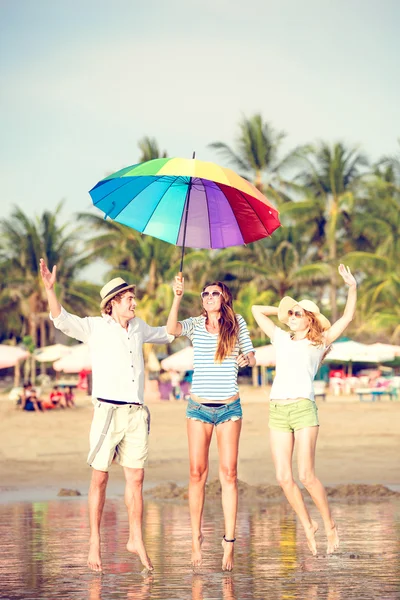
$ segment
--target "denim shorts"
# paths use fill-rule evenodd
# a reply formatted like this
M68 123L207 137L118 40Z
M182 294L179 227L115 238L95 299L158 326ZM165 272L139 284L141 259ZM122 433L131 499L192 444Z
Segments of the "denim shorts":
M283 404L278 401L270 401L269 406L269 427L274 430L293 433L298 430L308 427L319 426L318 413L318 409L316 403L308 399L299 399L298 401L287 404Z
M242 410L240 398L228 404L218 407L213 408L194 401L190 398L187 405L186 416L190 419L196 420L216 426L230 420L235 421L242 418Z

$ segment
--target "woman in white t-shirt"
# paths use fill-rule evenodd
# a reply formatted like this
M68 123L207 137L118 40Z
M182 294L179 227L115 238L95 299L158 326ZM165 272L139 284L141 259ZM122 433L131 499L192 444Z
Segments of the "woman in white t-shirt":
M340 546L337 528L331 514L325 489L315 474L315 453L319 427L317 407L314 398L313 381L319 366L329 349L330 344L340 336L353 318L356 306L357 286L355 279L348 268L341 264L338 271L349 288L348 296L343 316L331 326L327 318L321 314L317 305L309 300L297 301L289 297L283 298L278 307L252 306L253 315L260 327L271 339L276 351L276 373L270 395L270 412L269 421L271 449L278 481L291 505L298 516L304 528L309 548L313 555L317 554L315 536L319 525L310 517L300 490L293 477L292 460L294 445L296 441L299 478L310 494L323 519L327 538L327 553L331 554ZM285 331L275 325L269 316L277 315L279 320L290 327L290 332Z
M183 293L183 281L176 276L174 286L174 299L167 323L168 333L178 336L185 335L191 340L194 350L194 370L190 397L186 411L190 467L189 502L192 530L192 566L200 566L202 562L201 546L203 539L201 524L204 505L205 488L208 472L208 458L211 439L215 426L219 456L219 471L222 490L222 502L225 525L225 531L222 542L223 548L222 570L232 571L238 498L237 485L237 465L239 440L241 429L242 415L237 378L239 367L255 366L254 350L244 318L234 313L232 305L232 296L227 286L221 282L214 282L204 287L201 293L202 315L178 322L178 312Z

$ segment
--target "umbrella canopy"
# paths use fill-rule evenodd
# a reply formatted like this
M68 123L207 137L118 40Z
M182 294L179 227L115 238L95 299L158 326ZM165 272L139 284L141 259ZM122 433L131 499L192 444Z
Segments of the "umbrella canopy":
M271 344L263 346L255 348L255 353L256 365L261 366L274 366L276 363L276 356L275 347Z
M161 361L161 367L165 370L172 370L182 372L192 370L194 369L194 354L192 346L187 346L181 350L169 356Z
M100 181L90 192L94 205L114 220L141 232L179 246L197 248L222 248L250 243L270 235L280 226L277 211L257 188L231 170L212 163L194 159L162 158L124 168Z
M371 345L371 347L380 352L380 351L384 351L393 352L395 357L399 357L400 355L400 347L399 345L395 345L380 343L375 343Z
M0 344L0 369L8 368L13 367L21 360L26 359L30 354L29 352L18 347L14 346L10 346L5 344Z
M77 344L79 345L72 346L70 352L65 356L53 363L53 368L57 371L62 371L66 373L78 373L84 369L90 371L92 368L92 364L89 347L87 344Z
M39 362L53 362L59 359L67 354L71 351L71 347L61 344L56 344L54 345L46 346L46 347L35 350L34 355L35 359Z
M353 341L347 341L345 342L336 342L332 344L332 351L327 356L327 361L350 362L355 362L378 363L390 361L394 359L394 352L390 349L378 349L373 347L376 345L369 345L360 343Z

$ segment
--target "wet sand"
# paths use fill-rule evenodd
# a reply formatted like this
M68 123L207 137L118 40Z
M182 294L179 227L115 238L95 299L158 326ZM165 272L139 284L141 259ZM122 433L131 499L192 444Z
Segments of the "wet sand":
M61 487L79 489L83 495L87 492L91 469L86 465L88 446L88 435L92 414L90 398L79 394L76 409L52 411L42 414L33 414L16 410L13 403L0 397L0 498L52 498ZM320 431L317 454L317 472L321 480L328 486L351 484L381 484L400 490L400 402L358 402L356 397L331 397L325 402L319 402ZM152 429L150 439L150 459L146 474L146 488L171 482L183 487L187 484L188 468L185 408L185 402L153 402L149 402L152 415ZM265 390L243 387L241 391L244 415L240 449L239 480L254 486L276 485L268 442L268 407ZM111 467L110 490L121 491L123 483L122 471L116 464ZM218 475L218 461L215 437L210 450L210 482Z
M245 600L274 598L282 600L398 600L400 575L400 501L386 501L354 505L335 504L334 511L341 538L341 545L336 555L326 556L323 531L317 533L318 556L310 556L302 530L289 507L281 503L267 506L240 506L235 547L235 567L233 573L222 573L221 566L222 511L219 503L207 503L204 516L203 566L194 572L190 566L190 519L187 505L146 501L144 518L146 545L155 567L153 575L141 574L142 568L137 558L125 550L128 533L127 517L122 498L106 502L103 526L103 543L104 575L90 573L86 567L88 528L86 499L77 498L31 503L0 504L0 537L3 543L0 558L0 597L9 600L107 600ZM320 521L314 509L313 515Z

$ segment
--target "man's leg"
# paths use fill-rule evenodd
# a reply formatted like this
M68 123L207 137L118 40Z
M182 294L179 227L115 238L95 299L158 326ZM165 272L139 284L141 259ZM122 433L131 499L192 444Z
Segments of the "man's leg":
M133 468L123 467L126 481L125 496L125 502L128 511L129 525L129 539L127 545L127 550L138 555L144 567L149 570L153 570L153 566L145 548L142 533L143 505L143 498L142 494L144 475L144 468Z
M93 469L88 501L89 501L90 542L88 559L87 563L90 569L97 571L102 571L100 539L100 527L106 494L106 488L108 480L108 472L100 471Z

